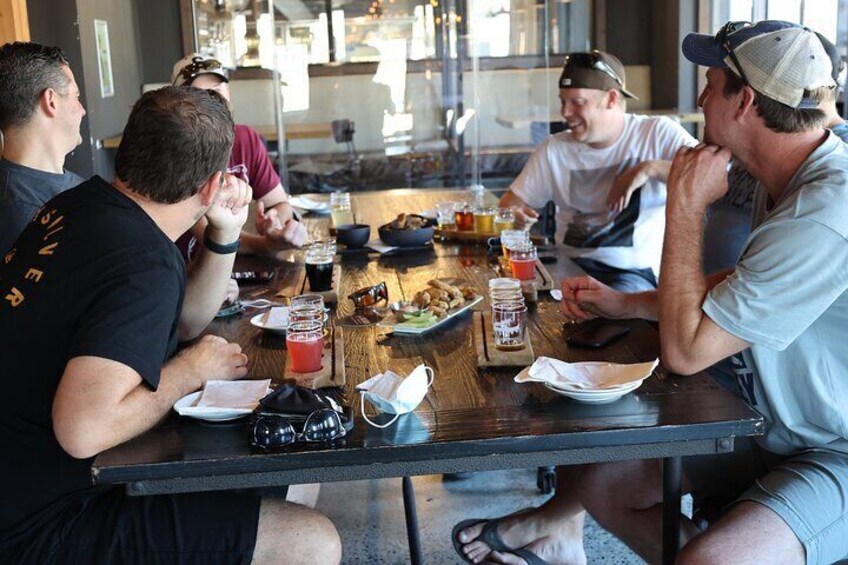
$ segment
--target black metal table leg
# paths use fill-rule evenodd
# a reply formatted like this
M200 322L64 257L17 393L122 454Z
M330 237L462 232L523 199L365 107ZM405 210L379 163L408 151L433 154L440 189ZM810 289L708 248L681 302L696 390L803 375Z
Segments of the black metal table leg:
M414 565L421 565L423 562L420 544L414 488L410 478L406 476L402 478L402 485L405 515L411 564Z
M680 540L681 487L682 477L682 457L663 458L663 555L662 559L663 565L674 565L677 556Z

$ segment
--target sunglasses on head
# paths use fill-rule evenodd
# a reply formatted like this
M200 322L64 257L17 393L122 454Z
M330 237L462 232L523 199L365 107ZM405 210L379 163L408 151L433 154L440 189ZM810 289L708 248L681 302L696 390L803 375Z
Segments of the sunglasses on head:
M189 82L204 71L209 71L223 69L222 63L214 59L203 59L199 57L194 57L191 62L182 69L179 74L186 82Z
M258 414L253 418L250 433L250 444L255 447L264 448L282 447L299 442L328 442L344 437L346 432L338 412L330 408L326 408L311 413L304 422L302 432L297 433L291 419L277 414Z
M602 57L599 53L593 52L589 53L579 53L567 55L563 65L568 66L574 64L581 68L597 70L602 72L615 80L621 88L625 88L622 80L615 71Z
M729 40L730 36L739 31L746 28L753 27L753 23L746 21L732 21L726 23L715 35L716 40L728 54L745 85L751 86L734 52Z

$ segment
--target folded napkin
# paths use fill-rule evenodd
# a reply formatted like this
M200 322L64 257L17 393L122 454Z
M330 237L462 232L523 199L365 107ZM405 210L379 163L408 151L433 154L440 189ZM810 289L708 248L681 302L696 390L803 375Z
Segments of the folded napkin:
M365 247L369 248L381 254L388 253L398 248L396 247L387 245L379 239L375 239L368 242Z
M554 386L566 386L586 390L607 390L625 386L645 379L650 376L659 363L658 359L651 362L632 364L621 364L602 362L587 362L569 363L559 360L546 357L539 357L533 364L520 372L515 378L515 382L546 382Z
M196 405L197 408L213 408L244 409L251 410L256 407L260 399L267 395L271 379L259 380L227 381L211 380L206 382L201 396Z
M267 328L287 328L289 321L289 306L281 306L279 307L273 307L264 314L261 320L263 326Z

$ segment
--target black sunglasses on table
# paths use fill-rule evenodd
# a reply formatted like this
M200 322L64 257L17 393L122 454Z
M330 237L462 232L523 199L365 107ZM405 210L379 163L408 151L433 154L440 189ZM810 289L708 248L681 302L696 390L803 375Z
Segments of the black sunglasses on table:
M284 415L258 412L252 417L250 428L250 445L264 449L287 446L299 441L306 442L327 442L342 438L347 434L340 416L338 412L330 408L326 408L311 413L304 422L302 432L298 433L295 429L294 424L297 420Z

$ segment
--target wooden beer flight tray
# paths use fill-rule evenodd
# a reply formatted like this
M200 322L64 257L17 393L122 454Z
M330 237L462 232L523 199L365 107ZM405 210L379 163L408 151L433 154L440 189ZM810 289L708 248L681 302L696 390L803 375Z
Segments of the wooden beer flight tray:
M310 373L297 373L292 370L290 357L287 353L284 373L284 379L293 379L297 385L314 389L330 387L344 387L346 383L346 377L344 363L343 330L332 325L328 330L329 334L325 335L322 356L322 370Z
M323 297L325 304L336 304L338 300L337 290L340 286L342 266L334 263L333 268L331 289L327 291L311 291L305 268L299 270L294 286L287 289L284 289L277 293L277 296L286 297L290 298L302 294L317 294Z
M449 230L443 231L436 227L434 234L434 238L440 238L444 241L453 241L486 244L490 238L498 237L499 233L480 233L473 231L467 231ZM547 240L544 236L536 235L530 235L530 241L539 246L545 244Z
M538 302L538 291L549 291L555 288L555 281L547 269L538 258L535 262L535 279L532 281L521 281L522 292L526 302ZM503 277L512 277L507 258L502 257L498 257L498 267Z
M525 367L531 365L535 360L535 356L529 336L529 332L525 332L525 348L515 351L503 351L496 348L493 334L491 312L474 312L472 325L474 341L476 350L478 367Z

